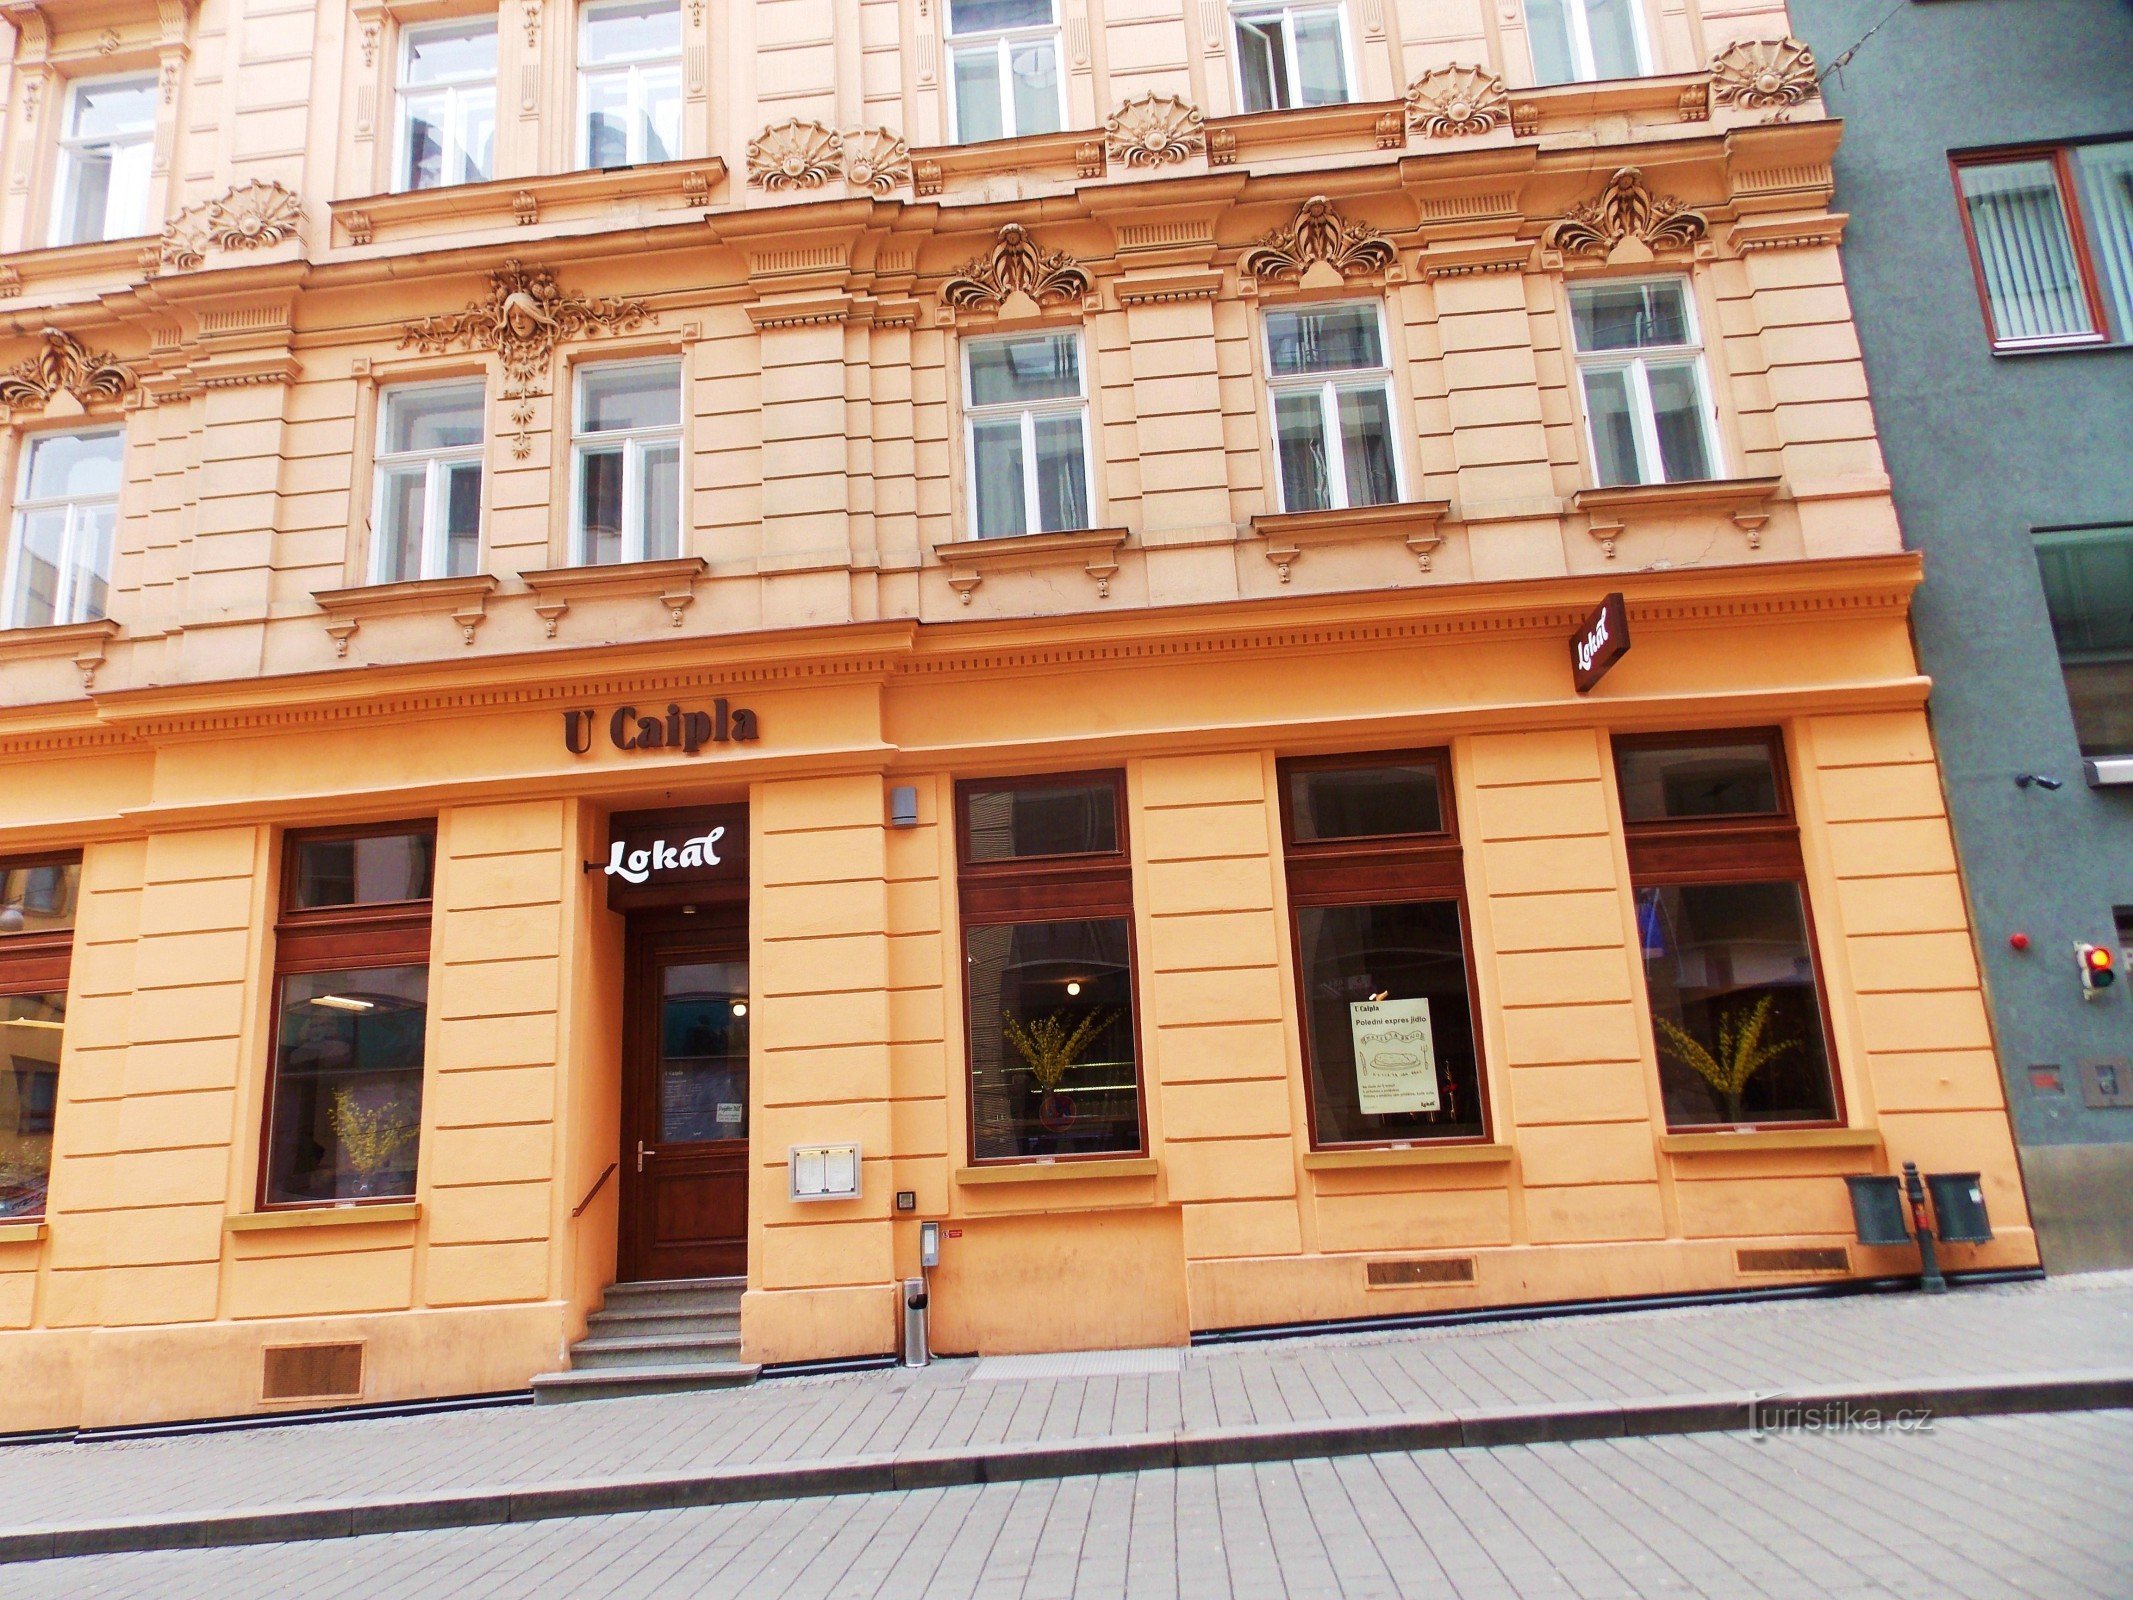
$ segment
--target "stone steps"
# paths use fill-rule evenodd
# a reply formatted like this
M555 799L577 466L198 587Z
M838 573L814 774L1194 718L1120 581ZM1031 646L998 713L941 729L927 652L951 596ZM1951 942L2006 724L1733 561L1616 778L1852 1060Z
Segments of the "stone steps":
M739 1302L746 1283L741 1277L611 1284L581 1339L572 1346L568 1372L538 1376L533 1383L536 1401L553 1402L736 1386L754 1381L760 1368L740 1360Z

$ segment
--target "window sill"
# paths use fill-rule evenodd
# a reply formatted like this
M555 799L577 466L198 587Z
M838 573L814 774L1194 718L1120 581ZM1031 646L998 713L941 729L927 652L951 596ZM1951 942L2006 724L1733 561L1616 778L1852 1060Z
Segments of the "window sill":
M1250 519L1253 534L1266 540L1265 555L1276 567L1280 582L1289 582L1291 564L1310 546L1399 538L1416 557L1423 572L1429 571L1434 550L1444 541L1438 525L1451 513L1449 501L1402 502L1335 510L1262 514Z
M1510 1162L1514 1147L1501 1143L1436 1146L1382 1147L1309 1151L1302 1158L1305 1170L1316 1171L1419 1166L1498 1165Z
M1588 534L1601 544L1606 559L1615 559L1616 543L1631 521L1660 520L1687 514L1726 515L1745 533L1750 550L1760 548L1762 529L1769 519L1769 505L1783 487L1781 477L1719 479L1648 485L1629 485L1581 489L1572 496L1572 508L1589 516Z
M498 578L487 573L472 576L408 581L315 591L312 597L326 617L326 631L335 640L337 657L346 657L348 641L365 620L448 612L461 630L464 645L472 645L475 630L485 618L486 602L498 587Z
M48 286L77 284L85 280L138 279L143 275L143 258L155 259L159 242L156 234L144 234L120 239L30 249L0 257L18 278L22 295L33 296Z
M286 1210L245 1213L226 1217L224 1225L227 1232L244 1233L338 1227L412 1224L421 1217L422 1207L419 1201L348 1204L330 1203Z
M972 538L933 546L934 556L949 573L948 582L966 606L988 572L1080 564L1097 585L1097 599L1109 599L1110 581L1118 570L1118 552L1130 536L1126 528L1100 528L1052 534L1018 535L987 539Z
M0 1245L37 1243L47 1239L49 1230L47 1222L41 1219L0 1223Z
M726 176L726 164L717 156L613 169L586 169L352 198L330 203L334 242L341 246L368 247L383 238L396 243L409 237L459 235L484 223L502 230L537 222L552 230L580 217L612 223L612 207L627 201L646 202L644 222L695 223Z
M951 185L959 187L966 181L987 182L1005 173L1090 179L1103 176L1105 169L1104 140L1102 129L1071 129L1045 134L911 149L913 193L919 200L940 195Z
M535 596L534 609L544 622L547 637L556 637L557 623L573 602L635 597L655 600L668 614L670 626L680 628L686 608L693 602L695 584L709 568L704 557L690 557L622 563L585 565L522 572L519 576Z
M1757 1151L1793 1151L1823 1149L1879 1150L1883 1142L1878 1130L1851 1128L1797 1128L1663 1134L1658 1145L1664 1153L1679 1156L1739 1153Z
M84 693L92 687L95 673L106 658L108 645L122 631L119 622L106 618L87 622L5 630L0 630L0 661L70 657L83 676Z
M995 1166L966 1166L956 1169L955 1182L964 1186L1060 1181L1151 1178L1159 1174L1160 1164L1154 1157L1063 1159L1051 1161L1031 1160Z
M2133 754L2120 756L2084 758L2083 768L2086 781L2093 787L2108 787L2133 784Z

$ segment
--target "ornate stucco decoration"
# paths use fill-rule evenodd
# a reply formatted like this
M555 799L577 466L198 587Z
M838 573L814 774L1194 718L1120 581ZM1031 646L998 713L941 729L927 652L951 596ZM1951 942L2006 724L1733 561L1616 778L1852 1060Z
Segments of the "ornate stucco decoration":
M136 374L108 352L90 351L76 336L49 326L42 331L43 349L0 375L0 407L43 409L56 396L65 392L79 402L117 399L136 386Z
M1180 97L1150 93L1126 101L1105 121L1105 146L1108 159L1128 167L1153 167L1182 162L1207 150L1203 113Z
M1797 106L1817 91L1818 68L1809 46L1789 36L1775 41L1736 41L1714 56L1711 65L1712 94L1719 104L1755 109Z
M1377 229L1343 219L1326 196L1315 196L1306 201L1286 228L1276 228L1243 255L1239 269L1250 277L1274 281L1292 278L1303 288L1338 287L1350 276L1389 269L1395 261L1394 245Z
M434 354L454 348L497 351L503 374L502 397L513 402L510 418L517 428L512 453L521 460L531 453L532 398L545 391L557 346L565 339L631 329L651 317L642 301L584 297L563 291L548 268L527 268L513 258L492 274L491 291L459 313L425 318L405 325L400 346Z
M854 129L843 135L844 171L845 180L854 186L885 195L912 181L912 165L907 141L887 127Z
M843 136L819 123L794 119L765 127L746 147L747 185L769 191L819 188L840 171L844 157Z
M1708 220L1675 197L1654 195L1635 166L1618 169L1598 196L1574 208L1568 216L1549 225L1543 236L1544 245L1568 255L1598 256L1611 263L1650 261L1660 249L1687 249L1708 235Z
M994 311L1005 317L1033 315L1046 305L1072 302L1085 298L1091 287L1091 277L1076 259L1062 252L1042 252L1025 226L1011 222L1000 229L990 256L970 259L944 283L940 292L942 303L961 310Z
M278 182L256 178L181 212L165 229L159 246L160 265L171 270L192 270L203 266L208 248L230 252L270 248L295 236L302 218L301 197Z
M1422 75L1406 90L1406 116L1408 129L1428 137L1437 138L1484 134L1511 121L1510 103L1502 78L1480 67L1454 64Z

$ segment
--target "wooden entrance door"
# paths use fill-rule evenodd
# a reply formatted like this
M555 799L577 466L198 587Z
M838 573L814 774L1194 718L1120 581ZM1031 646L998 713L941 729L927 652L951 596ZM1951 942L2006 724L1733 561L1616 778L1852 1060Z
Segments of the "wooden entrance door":
M630 941L625 1026L620 1276L631 1281L745 1274L748 1196L749 996L745 933L708 928L635 932Z

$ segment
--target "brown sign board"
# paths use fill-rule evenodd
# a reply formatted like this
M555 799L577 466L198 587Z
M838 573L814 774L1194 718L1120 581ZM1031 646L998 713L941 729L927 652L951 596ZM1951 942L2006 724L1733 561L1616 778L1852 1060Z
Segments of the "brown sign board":
M609 909L620 911L745 902L748 890L748 815L745 803L614 814L610 821L608 853L604 860L585 863L587 872L601 872L606 879Z
M1570 642L1575 689L1581 694L1589 692L1631 646L1624 597L1619 591L1607 595L1582 624Z

